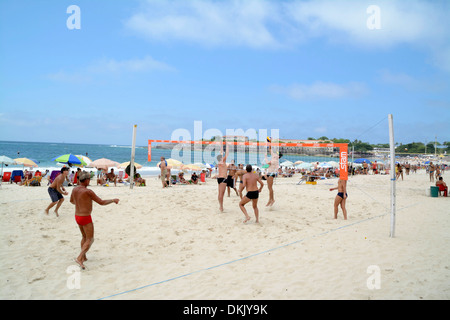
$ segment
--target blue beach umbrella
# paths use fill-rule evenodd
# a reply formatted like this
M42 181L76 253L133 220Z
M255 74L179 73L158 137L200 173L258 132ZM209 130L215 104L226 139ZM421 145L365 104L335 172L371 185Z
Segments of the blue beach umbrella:
M373 163L369 160L364 158L361 158L354 160L354 163L363 163L364 161L369 164Z
M70 154L66 154L54 158L51 160L61 163L68 164L69 166L74 165L87 165L86 162L74 155Z

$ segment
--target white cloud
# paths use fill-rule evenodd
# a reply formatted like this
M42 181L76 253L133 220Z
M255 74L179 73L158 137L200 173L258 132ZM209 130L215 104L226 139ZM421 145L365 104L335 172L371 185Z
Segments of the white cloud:
M357 98L367 93L366 87L363 83L354 82L346 84L341 84L322 82L316 82L310 85L300 84L294 84L286 87L280 86L272 86L271 90L276 93L284 94L295 100L327 99Z
M188 1L161 1L147 0L143 8L126 21L125 26L131 30L148 38L167 41L174 40L183 40L196 43L200 43L209 46L234 45L240 45L252 47L269 47L276 46L277 42L269 29L268 24L276 18L278 8L276 4L272 2L259 0L211 1L192 0Z
M308 39L321 38L329 42L368 48L389 48L393 46L405 44L412 45L431 53L431 62L443 69L450 71L450 43L450 33L449 4L447 0L434 1L416 0L363 0L359 1L327 0L302 1L236 0L217 1L211 0L178 0L170 1L148 0L143 2L138 12L125 21L125 28L148 39L167 42L174 41L183 41L207 46L222 47L235 46L270 49L288 47L305 43ZM380 8L380 29L369 30L367 22L371 15L366 8L374 4Z
M175 71L175 68L163 62L158 61L149 56L147 56L141 59L132 59L119 61L114 59L103 59L96 62L75 72L59 71L55 73L49 74L45 77L51 80L63 82L78 83L83 83L92 81L95 76L129 73L141 73L157 71Z
M115 73L124 72L128 73L143 72L147 72L156 70L167 71L172 71L176 69L162 62L156 60L149 56L147 56L141 59L132 59L128 60L118 61L114 59L104 59L93 65L88 68L89 71L99 73Z

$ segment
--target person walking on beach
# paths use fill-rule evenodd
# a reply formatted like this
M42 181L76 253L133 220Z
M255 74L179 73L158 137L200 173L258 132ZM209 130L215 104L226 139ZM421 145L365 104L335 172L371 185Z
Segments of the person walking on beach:
M243 175L243 187L247 189L247 194L243 197L239 204L240 209L244 213L245 217L244 223L246 223L251 219L246 210L244 205L251 201L252 201L252 205L256 219L256 223L259 223L259 211L257 205L259 194L263 188L264 184L261 178L258 174L252 172L252 166L247 164L246 169L247 173ZM260 184L260 188L256 187L258 182Z
M403 179L403 171L402 164L401 166L399 162L396 167L396 180L398 180L398 179L401 175L402 181Z
M161 157L161 161L159 165L160 167L161 173L161 177L162 187L164 188L168 186L166 182L167 170L167 163L164 157Z
M69 168L64 166L61 170L61 174L58 175L51 184L48 189L49 194L52 202L45 210L46 215L49 215L49 210L56 205L55 213L58 218L59 216L58 211L64 201L63 195L68 195L68 193L63 186L65 180L69 173Z
M338 194L336 196L334 203L334 219L337 219L339 205L340 205L343 212L344 220L347 220L347 211L345 206L348 195L346 190L347 182L346 180L339 179L338 182L338 186L335 188L331 188L328 190L332 191L337 189L338 190Z
M269 200L266 206L271 206L275 203L274 196L273 185L274 179L277 175L278 170L279 166L279 160L282 156L282 154L277 152L273 151L273 149L270 145L269 149L271 153L271 159L269 162L266 154L265 159L266 163L269 164L267 176L267 184L269 191Z
M104 206L113 203L119 204L119 199L103 200L96 195L93 191L87 188L90 182L90 174L84 171L79 176L79 186L73 189L70 200L71 203L75 205L75 219L82 235L81 246L81 251L79 255L75 260L84 271L85 268L84 263L87 259L86 254L94 242L94 227L91 216L93 206L92 203L94 201L100 205Z
M217 156L218 164L217 163L218 171L218 176L217 180L218 184L218 194L219 208L220 212L223 212L223 201L225 192L227 185L227 169L226 160L228 156L229 152L228 142L227 144L226 142L226 149L225 156L223 156L223 151L222 149L221 154Z

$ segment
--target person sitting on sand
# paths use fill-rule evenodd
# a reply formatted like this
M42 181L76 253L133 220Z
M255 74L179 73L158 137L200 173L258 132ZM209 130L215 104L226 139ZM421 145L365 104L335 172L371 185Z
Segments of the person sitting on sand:
M439 180L435 182L437 183L435 184L438 188L439 186L439 193L444 192L444 194L443 196L447 197L448 195L448 188L446 184L443 180L443 177L439 177Z
M246 169L247 173L243 175L243 186L247 189L247 193L242 199L239 204L240 209L244 213L245 217L244 223L246 223L251 219L246 210L244 205L251 201L252 201L252 205L256 219L256 223L259 223L259 211L257 205L259 194L263 188L264 184L259 175L252 172L252 166L247 164ZM260 184L260 188L256 187L258 182Z
M196 173L194 171L191 176L191 178L190 182L194 184L198 184L198 177Z
M106 181L113 182L114 182L114 186L116 186L117 181L117 177L114 172L114 168L113 170L112 168L110 172L106 174Z
M139 173L137 173L136 172L135 177L134 179L135 185L140 186L146 186L146 180L144 178L143 179Z
M182 172L181 171L178 175L179 181L181 184L187 184L189 183L185 180L184 176L184 173Z
M100 205L104 206L113 203L119 204L119 199L103 200L96 195L93 191L87 188L90 182L90 174L84 171L78 175L79 185L73 189L70 200L71 203L75 205L75 219L82 235L81 246L81 251L79 255L75 260L84 271L85 268L84 263L87 259L86 254L90 248L94 241L94 228L91 216L92 210L93 209L92 202L94 201Z

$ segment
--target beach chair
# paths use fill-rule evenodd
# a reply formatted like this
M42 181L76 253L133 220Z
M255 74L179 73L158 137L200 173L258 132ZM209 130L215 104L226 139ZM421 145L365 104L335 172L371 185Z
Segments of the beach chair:
M11 178L11 172L4 172L3 174L2 181L5 182L9 182Z
M448 196L448 188L447 186L439 185L438 184L439 192L440 196L442 191L443 193L444 191L443 196L446 197Z
M22 170L13 170L11 174L11 181L9 182L13 183L11 182L17 183L21 182L24 177L24 174Z
M122 183L123 181L123 177L124 171L119 171L118 175L117 176L117 182Z
M55 171L52 171L51 175L50 175L48 184L49 186L60 173L61 173L60 170L54 170Z

